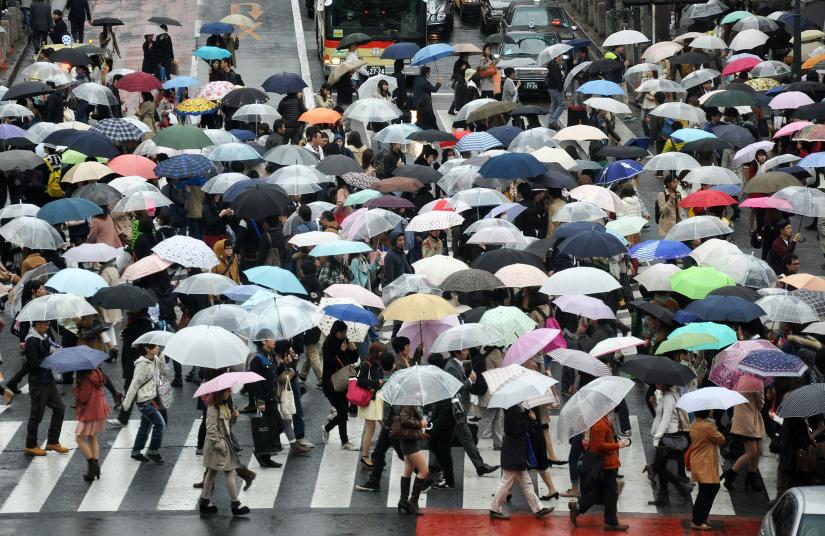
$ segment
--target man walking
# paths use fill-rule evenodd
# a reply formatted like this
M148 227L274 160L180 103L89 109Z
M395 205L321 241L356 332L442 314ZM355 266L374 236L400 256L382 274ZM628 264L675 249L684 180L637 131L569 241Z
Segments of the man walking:
M64 418L65 408L58 391L51 370L41 366L44 359L50 354L51 344L48 337L49 321L35 321L26 338L24 350L24 354L29 374L29 384L31 403L30 415L28 421L25 454L31 456L45 456L47 451L52 451L64 454L70 450L60 444L59 438ZM46 408L52 409L52 413L47 436L46 450L40 448L37 435L39 425L44 415Z
M35 61L39 55L41 47L48 43L48 33L52 26L52 19L51 6L43 0L35 0L32 4L30 8L32 35L32 42L34 50Z
M557 130L561 128L558 122L565 108L564 85L564 78L561 71L561 56L558 56L547 63L547 71L546 80L550 101L550 110L548 116L548 127Z
M67 0L64 10L64 12L68 12L68 18L70 23L72 40L76 43L82 44L84 40L84 28L86 20L92 21L88 0Z

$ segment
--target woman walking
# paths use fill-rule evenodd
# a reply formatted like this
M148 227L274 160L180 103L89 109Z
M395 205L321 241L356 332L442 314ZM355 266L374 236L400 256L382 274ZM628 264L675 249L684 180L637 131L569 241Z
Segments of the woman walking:
M401 452L404 458L404 466L400 482L400 497L397 507L399 513L403 512L420 515L418 500L422 492L427 486L429 482L428 464L421 450L420 445L421 440L428 439L428 434L424 431L428 425L417 406L402 406L396 423L393 423L390 433L391 437L399 439ZM413 484L412 476L414 469L417 475Z
M73 389L73 394L76 401L76 412L78 423L76 431L76 441L79 449L87 461L87 472L82 476L87 483L100 478L100 467L99 463L100 447L97 434L105 429L106 421L110 408L106 400L103 389L106 383L106 377L100 369L96 368L91 370L79 370L76 375L76 383Z
M694 503L691 524L691 528L698 530L710 530L713 528L707 523L709 513L716 495L720 489L719 468L719 447L725 443L725 438L716 427L713 413L710 409L694 412L695 418L690 430L691 443L689 463L692 481L698 483L698 495Z
M268 330L262 330L256 336L256 353L249 365L249 370L262 376L265 380L250 384L257 407L264 415L273 416L280 424L281 416L278 407L278 400L276 394L276 380L278 376L274 353L276 343L274 333ZM278 468L283 465L271 459L271 452L254 452L256 459L262 468ZM276 438L276 450L281 451L277 433Z
M136 461L145 462L151 461L157 464L165 463L158 452L161 445L166 422L153 401L158 395L158 383L162 369L165 365L165 361L160 352L160 347L156 345L143 345L140 350L142 355L135 362L134 374L123 403L124 411L129 411L133 401L142 415L138 431L133 445L131 457ZM151 440L145 456L142 452L149 436L150 427L152 431Z
M322 387L324 394L332 406L335 414L322 428L322 436L325 443L329 441L329 433L333 428L338 427L342 450L360 450L357 446L350 442L347 434L348 404L345 392L336 391L332 382L332 376L344 367L357 361L359 356L355 344L347 340L347 325L341 321L334 321L329 334L322 345Z
M722 474L723 483L728 490L732 490L739 471L745 468L747 471L745 479L745 489L752 491L761 491L762 487L758 482L758 463L761 456L761 442L765 434L765 428L761 413L764 402L764 395L761 389L756 392L756 384L753 392L741 392L748 402L734 406L733 418L730 432L740 437L744 444L745 452L735 461L733 465ZM755 380L753 381L761 386L761 382Z
M679 418L676 406L679 397L677 389L669 385L657 384L656 388L662 395L656 403L655 416L651 429L653 437L653 444L656 448L653 464L644 468L642 472L653 472L658 479L658 492L655 500L647 504L658 506L666 506L670 504L669 497L668 484L671 484L690 501L690 489L673 472L669 471L667 466L670 459L682 456L687 446L687 439L679 433Z
M296 373L294 365L298 357L290 341L284 340L275 342L274 349L277 367L276 372L278 380L277 389L279 409L283 423L284 432L289 443L291 452L297 455L306 455L311 449L297 442L293 424L293 415L297 414L296 405L296 396L292 388L292 380Z
M207 439L204 448L203 463L207 470L199 503L199 512L205 514L217 514L218 508L209 501L213 487L213 483L218 471L224 472L233 516L241 516L249 513L249 507L241 505L238 499L236 480L236 472L241 466L230 436L231 428L237 420L238 414L237 410L229 408L229 402L232 392L230 388L213 394L207 409L206 427Z
M362 436L360 461L363 467L368 469L374 467L370 455L370 447L377 424L381 422L383 415L383 400L379 392L384 383L383 372L378 359L386 350L385 345L379 342L373 342L369 347L366 359L361 365L357 376L357 386L372 391L372 398L368 406L358 406L358 417L365 421Z

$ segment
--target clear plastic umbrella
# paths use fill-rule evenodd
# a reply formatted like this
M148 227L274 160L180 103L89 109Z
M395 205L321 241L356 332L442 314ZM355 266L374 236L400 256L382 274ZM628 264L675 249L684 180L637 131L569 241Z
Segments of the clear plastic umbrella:
M336 182L333 176L326 175L318 170L313 166L300 164L295 164L283 167L275 171L270 177L272 179L277 179L299 177L305 177L314 179L317 183L328 182Z
M358 100L348 107L344 114L344 118L357 120L363 123L378 122L389 122L399 117L402 113L400 109L392 103L383 99L373 98L367 98Z
M700 168L701 166L697 160L689 154L678 152L668 152L653 156L644 166L644 170L655 171L674 171L691 170Z
M188 277L184 280L176 287L175 292L179 294L198 295L219 295L226 290L237 285L234 281L227 276L215 273L200 273Z
M391 94L397 87L397 82L394 77L386 75L375 75L366 79L358 88L358 95L359 99L379 96L378 85L381 81L386 81Z
M699 86L720 76L720 72L713 69L703 68L692 72L686 76L681 80L681 84L684 88L689 89Z
M164 348L165 355L186 366L197 366L214 369L224 368L242 364L246 361L249 350L248 346L237 336L221 327L201 325L183 328L171 337Z
M248 315L243 321L237 330L238 334L250 340L260 340L273 338L278 340L289 339L318 325L325 314L320 308L309 302L293 296L277 296L273 299L269 299L258 304L249 309Z
M814 218L825 216L825 193L817 189L803 186L790 186L782 189L771 196L786 201L792 206L787 212L802 216L806 216Z
M6 103L0 107L0 118L8 118L12 117L16 118L33 117L33 113L25 107L14 103ZM34 143L39 143L43 140L41 139ZM48 123L49 125L53 125L53 123ZM40 127L44 129L49 127Z
M132 348L142 344L151 345L155 345L165 347L174 334L173 332L154 330L145 333L141 335L132 343Z
M348 238L354 240L362 239L367 240L381 233L392 230L401 222L403 218L397 214L388 210L377 208L365 211L360 217L353 220L348 226L344 226L343 229L347 234Z
M611 369L603 362L587 353L580 350L565 348L558 348L548 353L552 359L566 367L581 371L596 377L611 375Z
M411 124L405 123L401 123L399 124L395 124L385 127L373 137L374 140L385 144L394 143L405 145L412 143L408 138L409 135L422 130L421 128Z
M305 176L285 176L275 179L271 176L265 182L279 186L290 196L311 194L322 190L322 187L318 184L314 178Z
M193 316L188 324L189 326L208 325L219 326L229 331L234 332L238 330L243 322L249 314L245 309L238 305L230 304L219 304L207 308L200 311Z
M99 290L110 286L99 274L92 271L78 268L64 268L49 278L45 284L48 288L53 289L58 292L75 294L79 296L88 297L92 296Z
M688 121L690 123L704 124L706 121L706 115L703 110L685 103L677 102L670 102L661 104L649 112L651 115L678 120Z
M593 204L588 202L572 202L566 204L554 214L552 221L557 222L578 222L580 221L593 222L606 219L608 215L605 211Z
M34 299L24 306L18 315L15 321L28 322L65 319L72 318L79 318L83 316L96 314L97 310L82 297L74 294L51 294Z
M402 405L423 406L447 399L451 399L462 388L462 383L454 377L440 368L429 365L417 365L409 368L396 371L384 385L382 389L382 395L385 402L392 405Z
M711 237L721 236L729 234L734 231L717 217L704 215L702 216L695 216L679 222L674 225L668 232L664 239L676 241L688 241Z
M520 230L511 221L501 218L484 218L472 223L468 228L464 230L464 233L469 235L481 230L491 228L498 227L508 229L514 231Z
M442 291L427 280L424 275L414 274L404 274L383 287L382 296L384 303L388 305L395 300L406 295L419 293L441 295Z
M756 289L775 286L777 275L768 263L756 257L742 253L732 253L724 256L713 256L708 260L708 264L714 268L727 275L739 285Z
M557 143L553 138L557 131L544 127L536 127L520 133L513 139L508 148L512 152L530 152L535 151L544 147L558 147Z
M634 279L649 292L668 292L672 291L670 279L673 275L681 270L677 265L665 263L661 263L642 270Z
M251 180L245 174L230 172L228 173L221 173L210 179L201 188L204 193L213 194L222 194L230 187L238 182L245 180Z
M798 324L806 324L812 322L818 321L819 317L814 309L809 304L798 298L788 294L780 294L763 297L755 303L766 312L765 318L775 322L784 322Z
M496 327L478 324L469 323L452 327L441 333L435 340L430 349L431 352L440 353L444 353L489 345L497 342L502 338L502 334Z
M467 241L468 244L489 244L512 245L520 244L525 241L525 237L520 230L514 230L503 227L487 227L477 230Z
M23 216L35 216L40 209L37 205L19 202L10 204L1 209L0 210L0 220L7 220Z
M92 105L109 106L118 102L112 91L104 85L92 82L87 82L77 86L73 90L74 96L87 102Z
M709 265L711 259L726 256L730 254L738 254L742 252L736 245L725 240L717 239L711 239L704 242L693 250L689 255L700 265Z
M624 78L625 81L635 86L646 76L648 72L656 72L660 76L664 75L661 67L654 63L640 63L629 68L625 71Z
M474 182L481 176L479 172L480 167L469 165L464 166L459 166L452 169L446 173L438 180L437 185L445 191L449 195L453 195L462 191L473 188Z
M156 209L160 207L172 205L172 201L162 194L151 191L142 191L133 194L120 200L111 211L115 213L122 213L144 211L152 209Z
M702 35L692 40L689 46L694 49L717 50L724 50L727 48L727 44L721 38L711 35Z
M230 133L221 129L204 129L203 131L207 136L212 141L215 146L221 145L229 143L236 143L241 141Z
M6 240L16 245L30 249L52 250L56 250L66 242L55 229L47 221L31 216L21 216L8 222L0 228L0 235Z
M487 98L482 98L473 100L466 104L457 112L453 122L466 121L468 114L483 106L488 103L497 102L495 99Z
M573 395L562 408L558 420L558 433L561 438L569 439L588 430L595 423L615 408L624 398L633 387L634 383L631 379L618 376L604 376L595 379Z
M555 400L550 390L558 381L548 376L539 374L526 374L509 381L494 392L488 404L490 408L507 408L524 403L528 408L547 403L546 400Z
M500 332L501 338L495 346L508 346L517 340L519 337L536 328L536 322L516 307L508 306L499 306L485 311L478 323L495 328Z
M459 192L450 198L456 202L461 202L465 203L471 207L490 206L498 205L509 201L501 192L488 188L473 188Z
M256 124L261 123L265 123L270 125L277 119L281 117L275 108L266 104L256 103L241 106L232 116L232 119L237 121Z

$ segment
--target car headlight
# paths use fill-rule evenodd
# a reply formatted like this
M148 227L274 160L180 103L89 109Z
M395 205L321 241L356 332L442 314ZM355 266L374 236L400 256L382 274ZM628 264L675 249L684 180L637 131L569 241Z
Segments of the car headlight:
M331 64L334 65L339 65L341 62L341 58L335 57L331 59Z
M491 12L492 16L497 17L502 17L503 15L503 10L499 9L492 9Z
M447 18L447 14L446 11L441 11L436 14L436 21L438 22L442 22Z

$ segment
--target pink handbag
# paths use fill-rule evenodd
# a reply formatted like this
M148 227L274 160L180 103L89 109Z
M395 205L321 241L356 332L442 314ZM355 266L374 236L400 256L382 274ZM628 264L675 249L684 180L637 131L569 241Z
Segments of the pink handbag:
M360 407L365 407L369 405L372 399L373 394L371 390L358 386L356 378L350 378L349 381L346 397L349 402Z

